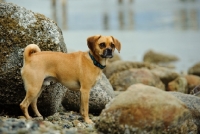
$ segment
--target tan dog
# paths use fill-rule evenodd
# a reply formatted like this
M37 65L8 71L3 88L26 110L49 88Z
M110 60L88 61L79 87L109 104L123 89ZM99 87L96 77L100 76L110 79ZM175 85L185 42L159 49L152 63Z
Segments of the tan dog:
M55 81L59 82L68 88L74 90L80 90L81 94L81 103L80 112L83 116L86 123L92 123L88 116L88 110L89 96L90 90L96 82L101 73L103 68L106 66L106 62L108 58L112 58L115 47L120 53L121 46L120 42L116 39L111 36L104 36L98 35L96 36L92 36L87 39L87 44L90 50L89 52L76 52L68 54L60 52L42 51L42 53L40 49L37 45L33 44L29 45L25 48L24 55L24 64L21 70L21 74L23 79L26 92L26 96L20 105L22 111L27 119L31 119L30 115L29 117L28 108L30 104L34 112L38 116L43 116L39 112L37 108L37 100L40 95L42 91L42 85L48 85L50 81Z

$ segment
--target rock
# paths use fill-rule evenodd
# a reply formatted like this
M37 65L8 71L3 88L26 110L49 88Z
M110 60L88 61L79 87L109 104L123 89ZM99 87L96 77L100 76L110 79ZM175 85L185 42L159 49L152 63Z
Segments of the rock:
M200 98L197 96L186 94L185 94L178 92L169 92L169 93L177 98L183 102L187 107L190 111L191 111L194 122L198 127L198 130L200 130L200 104L199 106L200 102Z
M127 89L130 85L140 83L144 83L142 84L153 86L159 88L163 90L165 90L165 86L164 85L157 75L153 74L150 70L144 68L138 69L133 69L133 68L128 70L122 71L118 73L113 74L109 79L109 80L115 91L123 91Z
M39 127L39 123L34 121L29 121L21 120L13 118L7 118L9 119L3 118L5 119L1 120L0 129L0 133L21 133L19 132L27 133L28 131L35 132Z
M155 52L151 50L150 50L148 51L144 54L143 60L144 62L153 63L157 63L155 64L160 63L168 63L173 61L177 61L178 59L179 58L173 55L166 54Z
M199 76L191 75L187 75L183 76L180 76L174 80L168 83L168 91L178 91L184 93L190 94L191 91L198 85L200 85L200 78Z
M172 81L168 83L167 91L176 91L180 92L185 93L187 94L188 92L188 88L187 84L188 86L187 79L185 77L181 76Z
M197 63L188 69L188 74L191 74L200 76L200 62Z
M85 128L86 126L78 120L74 120L73 123L74 126L80 128Z
M200 85L200 77L195 75L185 75L184 77L186 78L188 85L188 93L192 93L191 92L196 86Z
M90 94L89 105L89 112L92 113L97 113L97 114L101 112L105 107L105 106L114 96L113 88L112 87L105 75L102 72L102 76L100 78L91 90ZM67 90L67 91L64 98L62 102L63 107L67 110L70 110L79 111L80 107L80 92L78 91Z
M66 46L63 39L62 32L56 23L42 15L10 3L0 3L0 65L0 85L1 83L0 92L0 112L2 112L17 115L23 115L19 107L20 102L25 98L25 92L23 82L21 78L20 69L23 64L23 54L24 48L28 45L33 43L38 45L42 50L46 50L67 52ZM61 101L63 95L66 90L62 85L56 83L46 87L38 101L38 108L42 115L46 116L55 113Z
M191 92L191 95L192 93L195 97L196 96L200 97L200 85L196 86Z
M178 77L180 75L178 73L170 69L163 67L156 66L152 68L151 67L151 72L152 72L159 77L161 81L165 84L165 86L166 88L168 84L171 80L172 81Z
M154 66L147 63L136 62L128 61L124 61L118 60L116 61L111 63L107 65L107 66L104 71L105 74L108 79L113 75L111 74L113 74L126 70L133 68L147 68L149 69L154 67Z
M0 134L45 134L71 134L98 134L97 130L95 129L94 124L88 124L85 122L84 121L82 117L79 113L72 111L66 111L63 109L65 111L58 112L53 115L49 116L44 120L36 121L34 120L18 119L7 116L0 116ZM97 119L98 121L98 116L94 116L90 114L89 113L90 119L92 119L95 123Z
M158 133L167 134L171 133L171 134L175 133L184 134L189 132L192 130L195 134L196 128L195 124L191 120L191 114L183 102L178 99L172 95L168 93L157 88L141 84L136 84L131 86L125 91L114 98L106 107L99 116L99 120L96 124L96 128L101 132L106 133L136 133L151 134Z
M108 65L105 69L104 72L108 79L114 74L115 74L122 71L128 70L132 68L146 68L150 70L160 78L161 80L165 85L167 88L168 83L173 80L176 79L179 75L179 74L172 70L168 68L162 67L161 67L157 65L146 63L137 62L125 61L118 60L118 61L113 62L109 64Z

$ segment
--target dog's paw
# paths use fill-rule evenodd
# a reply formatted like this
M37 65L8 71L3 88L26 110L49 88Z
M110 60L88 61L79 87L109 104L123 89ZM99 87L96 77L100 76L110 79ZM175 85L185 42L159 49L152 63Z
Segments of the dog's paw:
M36 117L32 118L32 120L39 121L43 121L43 119L44 121L43 116L38 116L40 117Z
M85 119L85 122L89 124L94 124L94 122L90 119Z
M26 117L24 116L18 116L18 119L26 119Z

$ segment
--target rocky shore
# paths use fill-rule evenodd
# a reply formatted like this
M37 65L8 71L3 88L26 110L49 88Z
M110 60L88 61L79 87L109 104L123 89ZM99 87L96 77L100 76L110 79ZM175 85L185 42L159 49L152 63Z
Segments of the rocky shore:
M35 117L31 120L25 120L19 106L25 95L23 84L20 73L20 69L23 63L22 54L25 46L31 43L37 44L42 50L57 51L67 53L67 49L63 38L61 30L56 23L42 15L23 8L11 3L0 3L0 35L1 39L0 44L0 126L0 134L63 134L100 134L113 133L117 134L121 133L130 134L172 134L176 133L181 134L195 134L200 133L200 96L200 81L199 68L200 62L190 67L187 74L182 74L174 71L172 66L168 66L170 62L176 62L179 58L173 55L163 54L158 52L150 51L144 54L144 62L122 61L120 56L115 54L113 59L108 62L107 66L103 71L102 75L92 89L90 94L89 105L90 117L95 124L88 124L84 122L82 117L79 112L80 106L80 92L74 92L58 83L52 83L44 89L38 101L38 109L45 118Z
M0 116L0 133L3 134L43 134L41 133L50 134L87 134L91 133L92 134L96 134L98 133L96 129L95 128L94 124L88 124L84 122L82 117L79 113L72 111L66 111L62 108L61 107L60 111L51 116L46 117L43 121L43 119L39 117L33 118L33 120L27 120L22 117L14 117L3 115L5 116ZM94 122L98 120L98 116L94 116L90 113L90 117Z

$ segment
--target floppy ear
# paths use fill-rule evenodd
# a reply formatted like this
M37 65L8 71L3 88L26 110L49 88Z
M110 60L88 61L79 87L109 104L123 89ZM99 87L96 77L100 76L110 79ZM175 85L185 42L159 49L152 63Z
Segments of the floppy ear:
M93 51L95 43L101 36L102 35L95 35L97 36L92 36L87 38L87 42L88 48L92 51Z
M118 51L120 54L121 47L121 43L116 39L112 36L111 36L114 42L115 47Z

